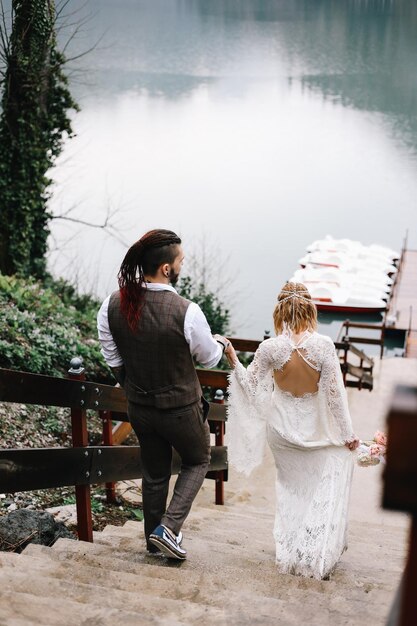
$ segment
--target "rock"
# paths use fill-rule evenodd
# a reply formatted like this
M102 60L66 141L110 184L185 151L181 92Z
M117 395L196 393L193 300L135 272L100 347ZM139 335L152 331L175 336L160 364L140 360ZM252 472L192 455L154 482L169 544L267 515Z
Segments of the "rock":
M13 503L8 506L7 511L11 512L16 510L17 509L17 505L14 503Z
M77 526L77 513L75 504L70 504L68 505L64 505L53 507L46 509L46 511L52 514L57 522L61 522L68 526Z
M57 522L51 514L45 511L34 511L26 509L18 509L0 518L0 550L9 551L22 552L29 543L35 543L49 546L53 545L58 538L62 538L76 539L75 535L61 522Z

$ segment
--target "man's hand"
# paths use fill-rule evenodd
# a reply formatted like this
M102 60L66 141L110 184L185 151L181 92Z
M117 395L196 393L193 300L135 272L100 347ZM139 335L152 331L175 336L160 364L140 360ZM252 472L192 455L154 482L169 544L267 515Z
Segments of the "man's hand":
M214 334L213 337L218 343L222 345L223 349L223 353L224 352L229 342L228 341L225 337L219 334Z
M111 368L114 377L121 387L124 387L124 385L126 374L124 365L115 368Z

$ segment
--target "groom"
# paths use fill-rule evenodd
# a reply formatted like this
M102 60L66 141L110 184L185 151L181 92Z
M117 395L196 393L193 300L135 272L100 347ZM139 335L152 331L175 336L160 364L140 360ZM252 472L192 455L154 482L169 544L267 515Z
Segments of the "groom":
M182 538L181 527L204 480L210 460L210 435L207 420L208 404L203 398L193 359L205 367L213 367L219 362L227 342L225 338L217 335L213 337L206 319L199 306L179 296L173 286L178 280L184 257L180 239L174 232L167 230L151 230L130 247L121 265L118 276L119 288L103 302L97 317L98 331L104 357L116 379L125 390L128 403L128 415L141 447L143 509L145 534L148 551L181 560L186 559L186 551L181 545ZM181 468L170 503L166 508L171 469L173 447L181 456Z

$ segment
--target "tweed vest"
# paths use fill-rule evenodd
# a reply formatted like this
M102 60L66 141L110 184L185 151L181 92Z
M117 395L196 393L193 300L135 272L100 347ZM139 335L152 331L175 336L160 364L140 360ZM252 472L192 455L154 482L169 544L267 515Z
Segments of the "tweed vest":
M110 330L125 366L126 376L124 389L129 402L163 409L185 406L201 399L202 392L188 344L184 336L184 320L190 302L174 292L168 290L154 291L148 289L145 293L145 302L137 330L132 332L120 310L120 292L116 291L111 295L108 310L108 318Z

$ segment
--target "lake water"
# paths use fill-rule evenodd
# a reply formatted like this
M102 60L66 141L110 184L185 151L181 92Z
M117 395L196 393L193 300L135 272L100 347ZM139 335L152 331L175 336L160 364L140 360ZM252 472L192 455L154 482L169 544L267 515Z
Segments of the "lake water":
M57 219L52 228L50 265L54 273L76 280L80 287L103 296L116 286L115 277L126 248L151 227L166 227L181 233L187 257L205 258L211 289L221 284L223 300L232 308L235 335L258 338L272 326L271 315L278 291L295 270L307 244L328 234L400 248L408 227L410 247L417 247L417 5L416 0L146 0L71 0L69 10L81 8L75 19L90 18L68 47L70 57L81 53L102 38L91 53L71 63L71 89L83 110L73 118L77 137L69 141L54 173L55 191L51 206L54 213L102 224L108 211L114 212L115 234ZM73 27L60 35L68 38Z

